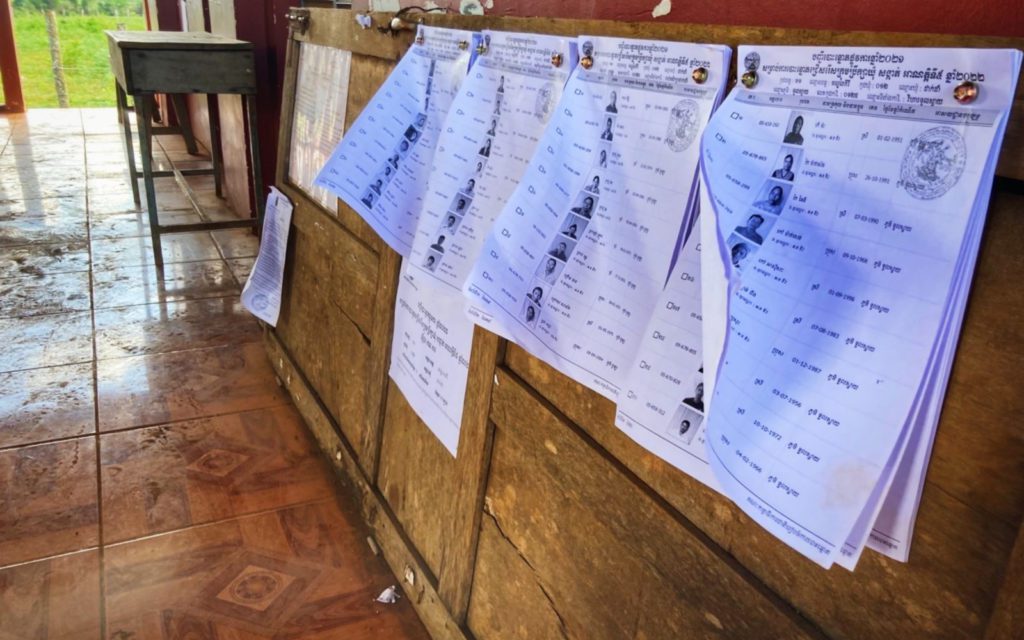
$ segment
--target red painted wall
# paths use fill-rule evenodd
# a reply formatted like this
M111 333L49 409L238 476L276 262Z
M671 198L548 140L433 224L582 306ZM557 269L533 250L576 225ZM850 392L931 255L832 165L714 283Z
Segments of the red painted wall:
M670 13L656 20L661 21L843 30L923 32L1024 37L1024 2L1020 0L836 0L721 0L711 3L695 0L673 0ZM486 15L532 17L590 18L628 21L652 21L652 11L660 0L490 0L472 0L484 6ZM457 0L440 0L436 4L457 9L461 3ZM369 6L369 0L354 0L353 9L366 10ZM422 5L420 1L401 0L402 5Z

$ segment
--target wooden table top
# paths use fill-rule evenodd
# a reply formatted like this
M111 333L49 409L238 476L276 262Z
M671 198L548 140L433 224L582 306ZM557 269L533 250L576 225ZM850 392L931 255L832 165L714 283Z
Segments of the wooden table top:
M203 32L151 31L130 31L108 30L105 32L109 40L121 49L172 49L179 50L183 49L198 50L251 50L254 46L249 42Z

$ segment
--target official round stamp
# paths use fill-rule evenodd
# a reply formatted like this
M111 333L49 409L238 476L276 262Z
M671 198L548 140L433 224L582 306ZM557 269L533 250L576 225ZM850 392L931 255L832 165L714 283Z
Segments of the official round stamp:
M263 294L258 294L253 297L252 302L254 308L261 311L267 309L269 306L269 301L267 297Z
M959 132L949 127L934 127L924 132L910 141L902 160L900 182L902 186L912 197L923 200L931 200L941 197L957 183L963 172L966 160L966 146Z
M674 106L672 110L665 139L669 148L676 152L680 152L690 147L694 141L699 128L700 108L697 102L691 99L683 99Z
M545 85L540 87L538 90L534 108L534 115L542 122L546 122L552 114L555 102L553 93L550 87Z

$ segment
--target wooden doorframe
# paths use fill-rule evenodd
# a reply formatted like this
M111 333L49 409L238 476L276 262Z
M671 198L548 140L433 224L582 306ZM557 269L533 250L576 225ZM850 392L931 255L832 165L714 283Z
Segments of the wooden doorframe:
M0 78L2 82L4 97L4 103L0 105L0 112L11 113L20 113L25 111L25 107L22 90L14 38L13 13L10 0L0 0Z

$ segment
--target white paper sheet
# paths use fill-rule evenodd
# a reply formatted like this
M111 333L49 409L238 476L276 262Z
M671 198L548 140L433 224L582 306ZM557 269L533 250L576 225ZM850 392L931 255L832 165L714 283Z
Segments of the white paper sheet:
M411 257L407 260L396 315L391 376L424 422L455 456L474 324L463 313L464 300L461 291L465 277L477 257L487 232L523 173L574 64L572 40L553 36L484 31L481 36L487 45L454 99L440 131ZM427 348L436 342L442 335L448 348ZM562 57L559 65L552 64L554 54Z
M471 351L473 327L467 323L463 312L461 293L438 286L420 270L410 269L408 260L404 260L396 301L390 374L411 406L452 455L456 456L467 381L469 356Z
M576 62L574 40L553 36L485 31L482 35L489 43L487 52L479 56L451 106L440 135L433 169L430 175L418 232L411 254L412 263L439 283L460 292L496 218L517 186L561 97L564 85ZM552 64L553 55L560 55L562 62L558 67Z
M352 55L350 51L305 42L300 44L292 124L292 136L289 150L288 179L332 213L336 213L336 198L324 188L313 186L317 175L342 137L344 129Z
M702 142L703 181L707 191L703 238L704 315L707 328L729 326L725 336L705 332L706 361L721 353L708 423L709 458L724 492L761 525L816 563L854 567L874 527L884 553L905 559L927 458L952 357L997 154L1020 63L1019 51L740 47L741 67L756 70L760 80L754 90L735 89L709 126ZM979 99L967 108L953 101L953 88L966 78L981 86ZM899 482L893 483L908 447L912 461ZM893 487L900 495L885 501Z
M467 31L420 26L422 41L412 46L348 131L320 173L315 184L335 194L362 216L387 244L403 256L408 256L416 232L427 182L442 121L471 63L472 54L475 50L477 34Z
M719 97L728 60L728 49L714 46L582 36L578 39L580 56L592 56L593 68L575 70L523 179L495 223L464 289L476 310L475 322L512 338L531 353L606 397L615 398L658 296L666 281L683 224L691 208L700 132ZM699 66L709 70L706 84L695 83L691 75Z
M705 421L708 405L706 400L702 340L700 252L702 248L699 233L695 228L683 247L668 283L658 299L634 360L627 372L617 404L616 425L641 446L713 489L719 489L707 459Z
M267 200L260 246L258 254L241 294L241 301L244 307L261 320L275 327L280 311L284 269L287 252L287 245L293 206L288 198L272 186Z

